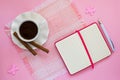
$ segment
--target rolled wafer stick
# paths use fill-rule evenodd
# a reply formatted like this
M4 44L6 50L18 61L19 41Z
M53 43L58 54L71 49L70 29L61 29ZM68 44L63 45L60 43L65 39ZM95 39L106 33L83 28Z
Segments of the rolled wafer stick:
M34 56L38 54L30 47L30 45L23 41L19 38L17 33L15 32L12 34L25 46Z
M29 43L38 48L46 52L47 54L49 51L49 50L40 45L33 41L31 42L29 42Z

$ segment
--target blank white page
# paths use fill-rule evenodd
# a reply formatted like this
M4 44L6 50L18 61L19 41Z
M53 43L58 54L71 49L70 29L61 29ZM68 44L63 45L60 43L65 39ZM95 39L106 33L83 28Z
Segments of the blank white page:
M97 62L110 55L111 53L102 35L97 25L98 24L94 24L80 31L81 34L83 38L89 52L94 63Z
M62 57L64 62L70 73L71 74L73 74L85 68L90 65L90 62L87 55L81 40L77 33L74 34L56 43L56 46L61 56Z

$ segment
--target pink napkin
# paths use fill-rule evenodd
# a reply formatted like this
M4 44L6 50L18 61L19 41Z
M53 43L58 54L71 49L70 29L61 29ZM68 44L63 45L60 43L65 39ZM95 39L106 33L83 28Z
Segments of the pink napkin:
M40 50L36 50L38 54L37 56L33 56L29 51L21 49L17 46L11 41L10 45L15 47L15 48L18 52L21 57L21 58L26 66L26 67L35 80L52 80L61 75L62 75L67 72L67 70L64 65L61 59L59 54L56 49L54 44L55 42L56 41L65 36L78 29L79 29L85 25L85 24L82 19L81 15L78 13L73 4L71 4L70 0L47 0L42 4L31 11L34 11L42 15L48 21L49 31L50 31L49 36L47 41L43 46L49 49L50 50L49 54L47 54ZM5 30L9 36L10 34L10 25L7 25L5 29Z

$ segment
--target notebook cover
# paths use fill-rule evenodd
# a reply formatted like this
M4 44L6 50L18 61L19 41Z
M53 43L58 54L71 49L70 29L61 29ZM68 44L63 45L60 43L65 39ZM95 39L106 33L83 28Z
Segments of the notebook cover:
M81 54L78 54L76 55L76 54L72 54L72 56L68 54L61 54L59 50L60 48L58 47L59 49L58 50L61 55L61 56L63 58L63 60L66 65L67 66L68 70L70 72L70 74L73 74L79 71L79 70L82 70L82 69L77 69L77 71L73 71L70 69L71 67L70 65L73 65L71 63L73 61L74 63L76 63L75 65L80 66L79 63L78 64L74 60L68 59L70 57L72 58L73 56L75 56L75 58L80 58L78 56ZM111 47L110 47L110 44L108 43L108 41L101 27L95 22L79 30L76 31L82 31L92 26L91 25L97 25L97 26L102 36L103 36L103 38L110 52L112 53ZM55 44L57 49L57 46L59 46L59 45L56 45L57 43L59 44L60 43L61 44L60 42L62 42L62 40L66 39L67 38L71 36L77 35L77 32L74 32L73 33L61 39L61 40L59 40ZM84 61L87 60L86 64L81 62L78 60L78 62L80 62L80 64L83 64L87 66L90 66L90 63L89 63L90 61L89 61L89 58L88 59L84 59ZM83 51L81 46L79 46L80 47L80 51ZM94 60L93 63L95 63L98 62L99 60L97 61ZM74 44L77 44L77 43L75 43L73 44L71 43L71 46L74 46ZM79 50L79 48L78 47L75 47L76 50ZM71 60L69 65L69 62L67 61L67 58L68 60ZM74 50L72 49L73 53L74 53ZM64 56L69 56L66 58ZM73 40L74 42L75 36ZM72 53L68 51L68 53ZM83 69L86 67L84 66ZM75 67L75 68L78 68L78 67ZM62 43L64 45L64 43ZM76 49L76 48L78 48L78 49ZM63 50L62 52L64 52ZM84 56L86 56L86 54ZM107 55L105 55L107 57ZM70 67L68 68L68 66ZM105 58L105 57L102 57ZM99 59L102 60L102 59ZM89 62L87 63L87 62ZM77 41L77 40L76 40ZM72 42L72 41L71 42ZM82 41L81 41L82 42ZM69 44L69 43L68 43ZM81 44L82 45L82 44ZM99 46L99 45L98 46ZM84 46L85 47L85 46ZM62 49L61 49L62 50ZM84 52L85 53L85 52ZM94 61L95 61L95 62ZM74 67L74 66L73 66Z

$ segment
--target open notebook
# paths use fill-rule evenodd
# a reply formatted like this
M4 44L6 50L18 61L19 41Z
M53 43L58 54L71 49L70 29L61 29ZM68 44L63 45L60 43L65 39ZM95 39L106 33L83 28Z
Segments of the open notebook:
M56 47L60 54L70 74L73 74L91 65L93 67L94 67L94 63L95 63L111 55L111 51L112 52L107 39L106 36L105 36L103 31L97 23L93 23L88 26L75 32L64 38L60 40L55 43Z

